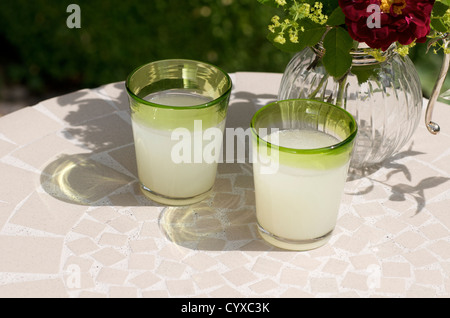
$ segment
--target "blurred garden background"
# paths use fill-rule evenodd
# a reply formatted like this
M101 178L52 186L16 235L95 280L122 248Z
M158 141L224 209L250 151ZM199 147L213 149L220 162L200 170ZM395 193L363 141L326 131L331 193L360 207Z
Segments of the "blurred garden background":
M139 65L155 60L171 58L184 58L200 60L212 63L231 73L240 71L283 72L292 55L277 50L266 38L270 18L279 10L260 5L256 0L151 0L147 1L129 0L61 0L57 1L43 0L0 0L0 116L28 105L33 105L41 100L84 88L94 88L104 84L125 80L127 74ZM429 96L441 64L441 56L430 53L426 54L424 45L412 50L410 56L417 66L422 82L425 96ZM65 11L72 2L81 8L81 28L70 29L65 22L70 14ZM448 79L444 89L450 88Z

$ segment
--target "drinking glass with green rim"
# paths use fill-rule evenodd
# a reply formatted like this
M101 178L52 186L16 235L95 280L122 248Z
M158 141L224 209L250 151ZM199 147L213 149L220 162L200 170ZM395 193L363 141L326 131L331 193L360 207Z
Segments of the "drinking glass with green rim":
M183 205L195 203L207 197L213 186L218 162L202 161L203 149L207 143L202 137L204 131L208 129L219 129L223 134L232 86L231 80L228 74L214 65L197 61L180 59L172 59L153 62L139 67L130 74L126 82L127 91L129 98L139 179L144 193L151 199L157 202L169 205ZM182 142L186 143L184 148L190 155L180 162L177 150ZM180 140L180 132L188 134L189 140ZM223 139L215 140L220 148ZM200 145L193 142L200 140Z
M295 250L306 250L319 247L326 243L330 238L336 223L344 187L347 177L350 160L357 134L357 125L353 117L343 109L331 104L313 100L296 99L274 102L264 107L255 114L251 122L253 141L253 169L255 185L256 209L259 233L266 241L280 248Z

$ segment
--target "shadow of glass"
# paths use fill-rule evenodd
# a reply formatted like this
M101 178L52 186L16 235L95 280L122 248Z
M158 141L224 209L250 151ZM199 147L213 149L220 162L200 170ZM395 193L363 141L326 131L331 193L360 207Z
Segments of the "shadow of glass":
M248 251L287 251L272 246L264 241L260 236L257 230L256 211L254 199L253 171L250 163L233 164L221 163L218 168L218 172L212 195L204 201L190 206L178 207L167 207L159 214L159 227L168 240L180 246L194 250L221 251L231 251L235 250Z
M240 204L239 209L215 208L214 195L208 200L194 205L183 207L166 207L161 213L159 217L159 224L160 228L168 240L180 246L194 250L219 251L245 250L260 251L276 251L281 249L275 248L264 242L257 232L255 208L254 204L248 205ZM225 206L229 203L232 207L237 204L234 201L235 196L230 194L228 202L222 200L221 205Z
M63 96L57 99L59 107L55 111L65 115L63 120L69 124L62 132L64 136L90 152L70 155L62 155L45 167L41 174L40 183L46 192L59 200L72 204L91 206L162 206L148 199L141 191L137 177L136 161L128 108L128 98L122 82L95 90L95 94L86 90ZM249 143L245 143L245 164L235 148L242 144L235 144L234 163L219 163L215 187L209 198L198 204L185 207L173 207L165 206L159 218L161 229L169 240L178 245L193 249L208 250L278 250L263 242L257 233L256 227L252 168L249 162ZM254 113L269 100L275 100L276 96L270 95L259 95L243 92L238 92L233 95L234 100L229 107L226 127L247 129ZM230 160L230 153L225 157Z
M54 161L43 170L40 180L43 188L49 194L58 199L72 204L89 205L103 205L107 204L106 199L109 195L135 183L136 179L131 177L92 159L87 155L65 155Z
M116 83L94 90L84 90L61 96L56 99L57 107L50 103L49 108L68 124L61 132L64 137L80 147L90 152L70 155L62 154L43 169L40 180L43 189L52 196L62 201L74 204L93 206L110 205L125 206L156 205L156 203L146 199L139 189L139 183L137 179L136 162L132 130L129 117L128 98L123 83Z

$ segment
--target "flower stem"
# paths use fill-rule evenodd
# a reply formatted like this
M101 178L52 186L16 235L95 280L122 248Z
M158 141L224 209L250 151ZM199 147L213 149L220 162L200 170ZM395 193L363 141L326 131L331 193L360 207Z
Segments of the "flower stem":
M309 94L308 99L314 99L319 91L321 90L325 82L327 82L327 81L330 76L327 72L327 74L324 74L324 76L322 78L314 91Z
M343 105L345 90L345 89L347 82L349 72L348 72L338 81L339 85L338 94L336 98L336 106L342 107L346 105Z

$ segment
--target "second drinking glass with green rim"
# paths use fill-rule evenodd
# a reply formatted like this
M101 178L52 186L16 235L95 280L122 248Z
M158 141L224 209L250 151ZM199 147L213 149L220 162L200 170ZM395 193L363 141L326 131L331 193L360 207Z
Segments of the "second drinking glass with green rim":
M203 160L203 148L212 141L203 140L203 132L208 129L216 129L223 133L232 85L231 79L227 73L212 65L198 61L179 59L153 62L142 66L131 73L126 82L126 86L129 97L139 179L144 193L152 200L168 205L185 205L195 203L207 197L214 184L218 161ZM222 143L222 138L214 141L219 149ZM185 141L180 137L186 137Z
M328 241L335 226L344 188L348 173L349 164L357 132L357 125L354 119L348 112L334 105L318 101L297 99L274 102L260 109L254 116L251 122L253 141L253 166L256 202L256 212L259 232L266 241L277 247L293 250L306 250L320 247Z

